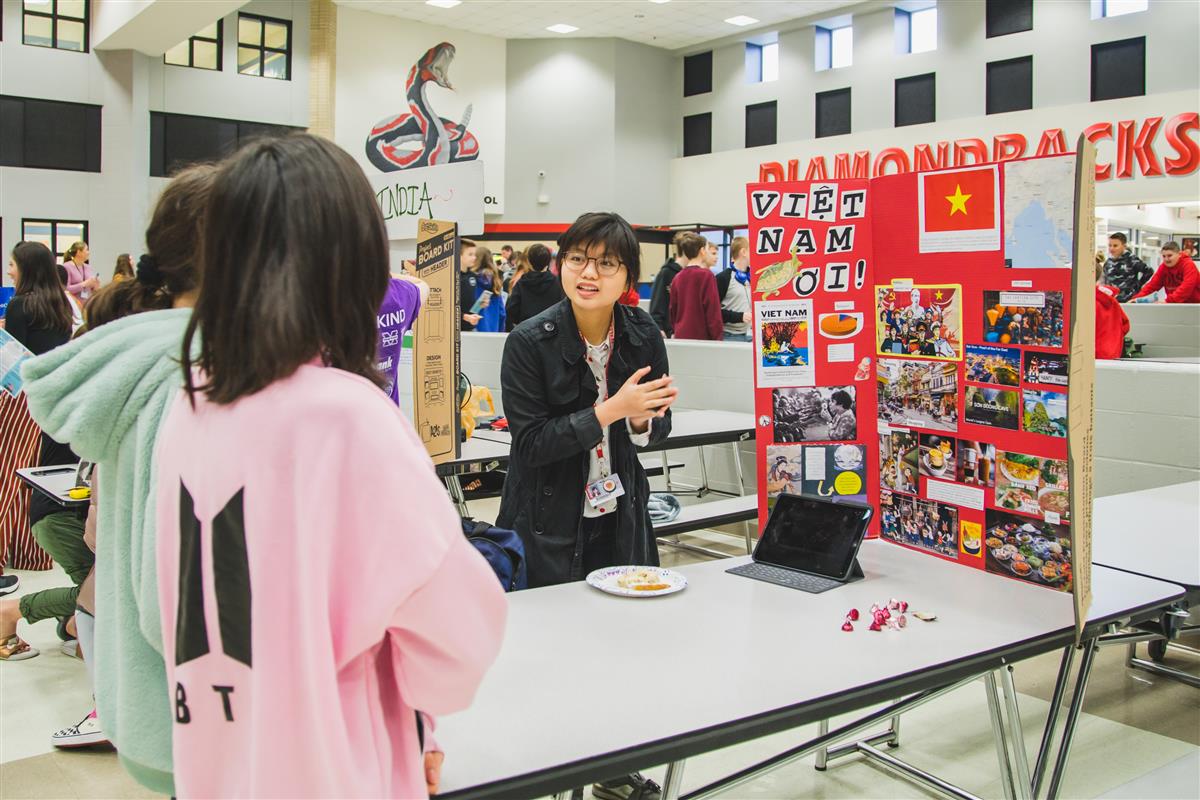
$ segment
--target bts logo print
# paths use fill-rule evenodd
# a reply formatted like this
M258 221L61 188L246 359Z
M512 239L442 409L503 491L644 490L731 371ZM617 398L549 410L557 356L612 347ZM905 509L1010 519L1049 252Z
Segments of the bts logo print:
M244 490L239 490L213 519L209 528L213 568L213 584L218 610L218 622L222 649L225 655L252 668L251 590L244 520ZM176 624L175 663L177 667L204 656L210 652L208 628L204 605L201 524L195 513L194 500L186 486L180 483L180 504L179 594ZM184 686L176 682L176 721L181 724L189 724L191 717ZM212 686L214 691L221 694L226 720L233 721L231 697L233 686Z

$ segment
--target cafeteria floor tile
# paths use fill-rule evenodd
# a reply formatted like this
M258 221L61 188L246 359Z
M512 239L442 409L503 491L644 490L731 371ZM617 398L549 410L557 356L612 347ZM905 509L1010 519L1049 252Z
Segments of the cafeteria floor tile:
M1123 666L1124 649L1107 647L1099 653L1062 793L1063 798L1200 798L1200 696L1194 689ZM124 774L111 748L54 753L48 740L51 732L79 720L92 706L84 664L60 653L52 621L32 626L21 625L20 634L43 651L40 657L24 662L0 664L0 800L55 798L143 798L153 796ZM982 683L977 682L903 716L901 757L988 799L1001 796ZM810 757L722 795L731 798L925 798L929 794L856 756L837 762L825 774L814 771ZM684 769L685 792L794 745L815 733L815 725L693 758ZM1059 658L1053 653L1018 664L1015 672L1028 750L1036 748ZM681 539L735 554L744 552L739 525L725 532L699 531ZM66 583L60 569L43 572L20 572L23 593ZM681 565L709 559L679 550L663 549L663 564ZM479 519L494 519L498 501L480 501L470 508ZM1196 670L1196 658L1172 654L1167 656L1184 669ZM662 767L646 771L661 780ZM729 680L752 680L754 676L729 676ZM453 754L449 754L447 768L453 769Z

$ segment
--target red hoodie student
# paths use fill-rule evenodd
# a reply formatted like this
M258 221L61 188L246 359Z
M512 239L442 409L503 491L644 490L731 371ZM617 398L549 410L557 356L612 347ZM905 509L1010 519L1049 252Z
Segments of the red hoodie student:
M1163 262L1153 276L1132 299L1134 301L1152 294L1160 289L1165 289L1167 293L1166 303L1200 303L1200 275L1194 262L1188 255L1181 253L1180 247L1175 241L1168 241L1162 247Z
M672 281L669 291L670 320L674 338L722 341L724 328L721 313L721 302L717 288L716 279L710 269L715 263L715 249L710 250L707 240L698 234L688 232L678 237L678 245L681 253L688 260L688 264Z
M1095 355L1097 359L1120 359L1124 349L1124 340L1130 329L1130 324L1127 316L1117 299L1117 290L1113 287L1097 283L1096 288L1096 307L1095 328L1096 332Z

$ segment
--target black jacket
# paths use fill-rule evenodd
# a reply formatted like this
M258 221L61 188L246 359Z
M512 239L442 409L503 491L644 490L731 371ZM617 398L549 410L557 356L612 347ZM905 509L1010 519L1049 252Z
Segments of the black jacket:
M565 295L557 276L547 269L542 271L531 271L522 276L510 293L506 308L507 330L511 332L521 323L537 315L564 299Z
M1153 275L1154 271L1127 249L1118 259L1108 258L1104 266L1104 283L1115 287L1118 291L1117 302L1127 302L1140 291L1143 286Z
M517 530L525 546L531 588L582 579L582 508L590 451L603 439L595 411L597 385L585 358L585 350L569 301L565 300L517 327L507 338L501 370L502 402L512 435L512 450L496 526ZM613 466L625 489L615 513L617 563L658 565L658 554L647 507L649 484L623 420L610 426L609 436ZM616 392L639 367L652 366L646 381L666 375L669 363L663 338L648 315L638 308L616 305L614 312L614 348L610 357L608 377L610 392ZM664 418L651 421L651 443L661 442L670 434L670 411Z
M460 315L470 314L476 300L476 288L479 280L474 272L463 270L459 273L460 291ZM476 325L461 319L461 330L466 331L474 330Z
M726 268L717 274L716 278L719 298L723 304L730 285L731 281L735 280L734 275L735 270L732 268ZM744 323L743 312L733 311L722 308L722 321L726 323Z
M650 306L650 314L659 329L669 338L673 331L670 320L670 301L669 288L671 283L683 268L674 259L670 259L661 268L655 279L652 291Z

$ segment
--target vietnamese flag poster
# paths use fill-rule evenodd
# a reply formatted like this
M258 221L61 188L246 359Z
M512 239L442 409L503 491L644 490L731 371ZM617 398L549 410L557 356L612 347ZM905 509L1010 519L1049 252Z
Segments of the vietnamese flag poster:
M922 173L918 182L919 252L924 253L994 251L1001 249L999 186L997 166L993 164L981 167Z

